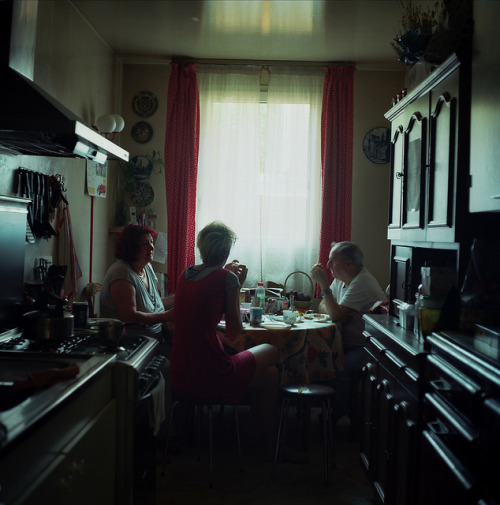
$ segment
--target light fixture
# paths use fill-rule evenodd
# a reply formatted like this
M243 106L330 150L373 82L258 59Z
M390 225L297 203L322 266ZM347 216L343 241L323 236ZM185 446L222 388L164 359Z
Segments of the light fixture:
M94 127L97 131L108 139L113 140L116 134L120 132L124 129L125 124L123 119L120 115L116 114L108 114L100 116L96 121L96 125Z

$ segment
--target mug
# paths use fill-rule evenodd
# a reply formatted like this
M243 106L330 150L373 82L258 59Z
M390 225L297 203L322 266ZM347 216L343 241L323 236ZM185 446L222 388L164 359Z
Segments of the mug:
M294 325L297 320L298 313L296 311L288 310L284 310L283 313L283 322L287 324Z
M263 312L264 311L263 307L250 307L250 324L254 326L260 325L262 324L262 320Z

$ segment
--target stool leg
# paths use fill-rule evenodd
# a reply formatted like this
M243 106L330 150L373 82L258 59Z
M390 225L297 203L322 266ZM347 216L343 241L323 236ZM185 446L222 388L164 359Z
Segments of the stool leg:
M165 468L167 459L167 455L169 442L173 420L175 408L178 404L179 402L177 399L172 405L170 414L168 422L164 452L162 464L162 476L166 475L165 474Z
M335 443L333 425L332 414L330 398L329 400L328 398L327 403L328 419L330 436L332 461L331 465L333 469L336 465L335 448Z
M233 405L233 409L235 421L235 424L237 440L238 455L240 466L240 471L243 472L243 463L241 445L241 443L239 425L238 405Z
M274 480L276 479L277 463L278 461L282 437L284 438L285 434L286 426L285 428L287 413L288 415L288 399L283 399L281 404L279 421L278 430L274 460L273 465L273 470L272 479Z
M322 400L323 420L323 426L324 448L324 479L325 485L329 485L329 479L328 458L328 435L327 426L328 422L327 415L328 417L327 406L327 400Z
M212 407L210 403L208 406L209 429L209 462L210 484L210 488L213 488L213 426L212 411Z

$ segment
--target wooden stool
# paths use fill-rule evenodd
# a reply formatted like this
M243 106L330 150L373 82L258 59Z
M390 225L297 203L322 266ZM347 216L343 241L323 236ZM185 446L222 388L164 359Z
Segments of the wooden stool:
M328 437L330 438L332 454L332 466L335 466L335 456L333 432L330 401L335 394L334 389L328 386L320 384L304 384L300 385L285 385L280 387L280 395L281 399L279 425L273 468L273 481L276 477L276 472L282 441L285 437L289 405L291 400L295 400L298 407L302 407L303 411L303 426L304 433L308 428L310 405L311 402L320 402L322 407L324 446L324 479L325 485L329 485L328 444Z
M167 458L168 445L172 427L175 408L182 402L186 402L194 407L197 412L196 428L199 454L197 460L201 460L201 425L203 414L203 408L206 407L208 412L209 432L209 482L210 488L213 488L213 419L212 406L220 406L222 411L224 405L224 401L219 399L210 399L194 397L190 395L174 393L175 399L171 411L168 422L165 446L163 460L163 466L162 475L164 475ZM234 418L237 442L238 455L240 467L240 471L243 471L241 444L239 425L238 405L233 404Z

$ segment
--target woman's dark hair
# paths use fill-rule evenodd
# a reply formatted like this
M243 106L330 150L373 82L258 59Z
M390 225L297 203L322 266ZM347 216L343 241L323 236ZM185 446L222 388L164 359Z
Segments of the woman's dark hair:
M137 260L139 252L141 248L141 236L145 234L150 234L154 239L157 235L157 232L148 226L130 224L124 228L118 237L115 243L115 255L117 258L127 262L131 262Z

